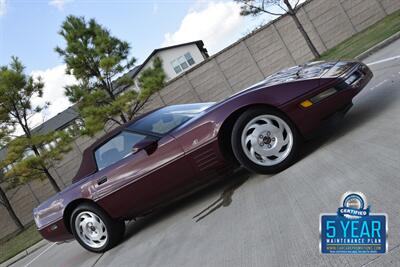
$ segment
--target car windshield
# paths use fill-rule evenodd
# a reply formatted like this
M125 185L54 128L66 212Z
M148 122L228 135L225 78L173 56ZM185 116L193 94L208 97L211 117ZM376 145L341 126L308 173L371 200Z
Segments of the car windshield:
M196 104L189 104L169 106L155 111L151 113L143 118L135 122L127 128L132 130L137 131L156 134L157 135L163 135L167 133L181 125L190 119L196 116L203 111L215 103L198 103Z

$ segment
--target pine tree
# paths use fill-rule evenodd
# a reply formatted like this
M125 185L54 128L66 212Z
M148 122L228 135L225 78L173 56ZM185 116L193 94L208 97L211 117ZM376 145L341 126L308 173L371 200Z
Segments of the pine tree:
M17 57L12 57L11 65L1 67L0 72L0 144L5 145L6 155L5 159L1 161L0 167L5 173L5 177L10 185L17 185L35 179L48 179L54 190L58 192L60 188L49 171L52 164L62 158L62 154L70 150L69 143L72 137L68 134L63 132L52 132L45 134L35 134L31 128L31 121L34 116L40 114L43 109L47 107L50 103L40 106L34 106L31 100L35 97L42 97L44 85L40 77L35 79L31 76L24 74L24 67ZM23 133L18 135L18 131Z
M99 24L93 19L87 21L82 17L68 16L62 25L59 34L63 37L66 42L66 48L57 47L55 50L62 56L67 66L67 74L73 74L78 81L78 84L65 87L65 93L71 102L78 104L80 114L85 123L85 134L93 135L98 131L104 128L105 124L110 121L119 124L123 124L132 118L144 105L154 91L152 90L124 90L135 83L132 78L122 74L126 73L134 66L135 58L129 56L130 47L128 43L117 38L111 35L110 31Z

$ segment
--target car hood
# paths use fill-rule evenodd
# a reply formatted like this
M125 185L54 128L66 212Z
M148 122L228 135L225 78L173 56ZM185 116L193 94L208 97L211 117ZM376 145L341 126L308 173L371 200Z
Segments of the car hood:
M355 64L355 62L339 61L315 61L291 67L280 71L269 76L265 79L249 88L247 89L255 89L261 87L270 86L278 84L286 83L304 80L310 79L327 78L333 78L338 77Z

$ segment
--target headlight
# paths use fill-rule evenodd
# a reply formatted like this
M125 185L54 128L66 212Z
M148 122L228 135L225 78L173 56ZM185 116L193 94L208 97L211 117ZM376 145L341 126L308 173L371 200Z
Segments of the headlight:
M355 82L358 78L358 75L355 73L354 73L348 77L344 82L348 85L350 85Z
M338 91L334 88L329 88L331 89L328 89L311 98L311 102L316 103L336 93Z

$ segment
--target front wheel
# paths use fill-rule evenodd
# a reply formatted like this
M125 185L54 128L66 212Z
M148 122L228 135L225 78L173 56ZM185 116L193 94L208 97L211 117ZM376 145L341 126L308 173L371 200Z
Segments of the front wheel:
M250 109L243 113L238 119L233 128L231 140L233 152L240 163L246 168L254 172L266 174L279 172L287 168L295 161L301 140L296 128L292 122L283 114L275 109L258 107Z
M100 253L104 252L112 248L122 240L125 230L125 225L124 221L117 221L113 220L102 210L95 205L87 204L86 203L77 207L72 213L70 225L75 239L86 249L93 252Z

